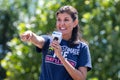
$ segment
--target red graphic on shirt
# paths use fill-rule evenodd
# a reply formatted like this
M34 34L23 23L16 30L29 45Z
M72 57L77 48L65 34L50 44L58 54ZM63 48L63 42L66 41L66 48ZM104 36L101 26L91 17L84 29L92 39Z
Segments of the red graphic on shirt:
M52 63L58 65L62 65L61 61L59 59L49 55L47 55L45 60L47 61L45 62ZM75 67L76 66L76 62L72 60L67 59L70 64Z

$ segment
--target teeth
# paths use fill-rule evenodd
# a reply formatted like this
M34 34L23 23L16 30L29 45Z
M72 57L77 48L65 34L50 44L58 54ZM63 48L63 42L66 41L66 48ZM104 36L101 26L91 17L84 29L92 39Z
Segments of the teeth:
M61 28L61 30L65 30L65 28Z

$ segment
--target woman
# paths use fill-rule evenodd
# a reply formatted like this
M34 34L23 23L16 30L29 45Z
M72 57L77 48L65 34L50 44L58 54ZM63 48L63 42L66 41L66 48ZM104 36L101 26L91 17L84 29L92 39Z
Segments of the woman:
M51 37L46 35L42 36L38 36L34 33L30 31L28 31L21 35L21 40L24 41L29 41L33 43L37 48L38 50L42 50L42 64L41 71L40 80L85 80L87 75L87 70L88 72L91 68L91 59L89 50L88 45L84 42L83 42L81 37L79 34L78 30L79 26L78 22L78 13L76 9L71 6L63 6L57 11L56 16L56 27L58 31L62 32L62 40L60 44L55 40L51 41ZM51 51L49 50L49 46L50 46L55 50Z

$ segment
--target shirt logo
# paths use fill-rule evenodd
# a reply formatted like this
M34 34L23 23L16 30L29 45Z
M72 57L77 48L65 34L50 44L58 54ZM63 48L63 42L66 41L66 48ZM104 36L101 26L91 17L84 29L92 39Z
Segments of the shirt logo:
M67 60L68 60L68 61L71 65L75 67L77 62L75 62L72 58L70 59L69 60L68 55L79 55L79 50L81 49L75 48L70 48L66 46L61 46L62 50L62 52L61 53L63 57ZM45 59L47 63L50 63L58 65L62 65L63 67L63 65L59 59L58 59L54 53L50 54L45 56L47 57Z

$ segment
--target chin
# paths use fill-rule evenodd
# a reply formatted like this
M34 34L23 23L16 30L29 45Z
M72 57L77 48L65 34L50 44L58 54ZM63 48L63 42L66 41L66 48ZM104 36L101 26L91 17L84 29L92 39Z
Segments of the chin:
M62 35L70 35L68 33L64 32L62 32Z

